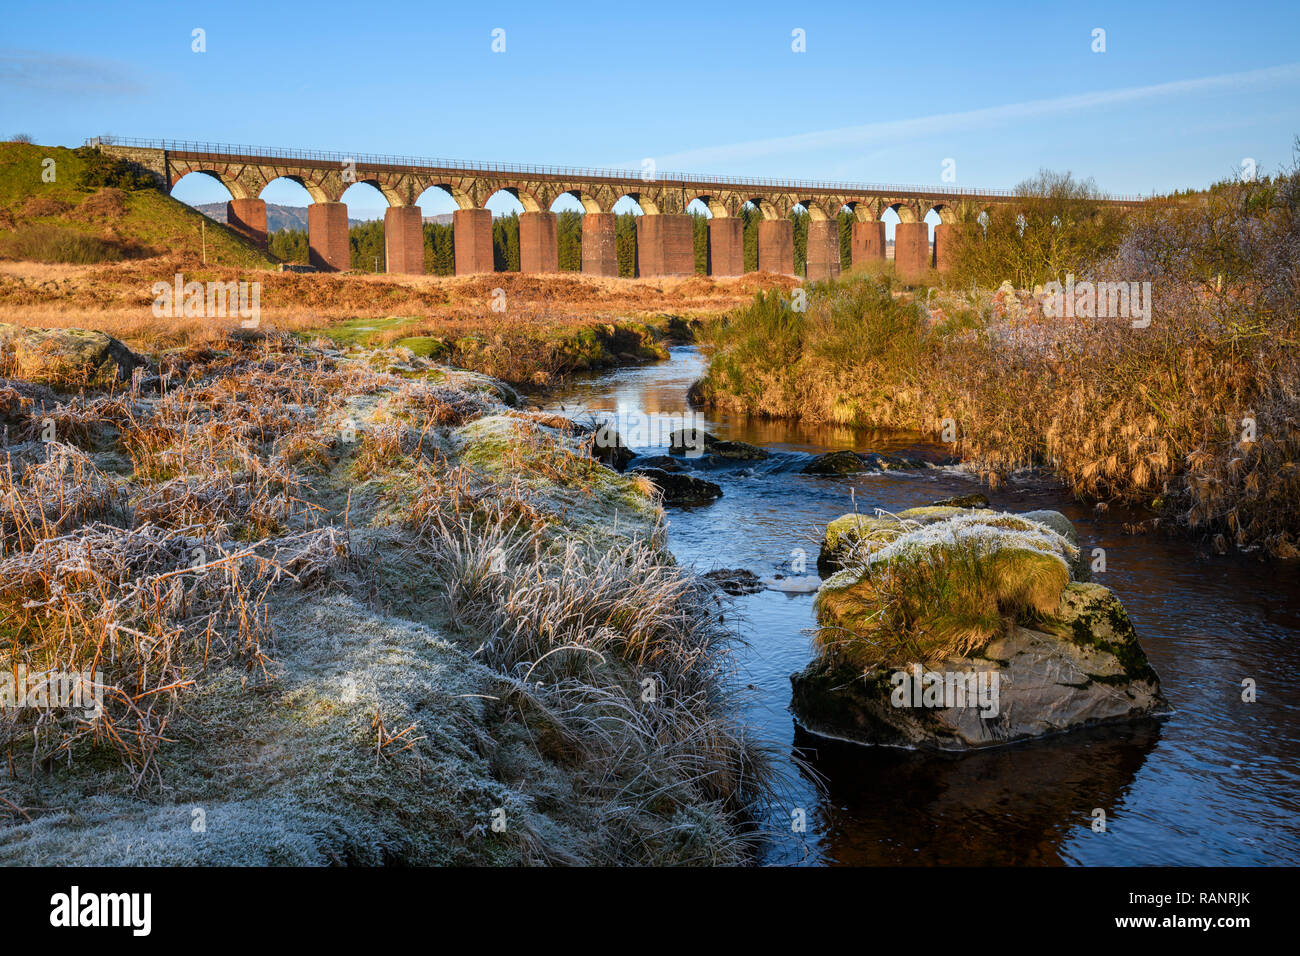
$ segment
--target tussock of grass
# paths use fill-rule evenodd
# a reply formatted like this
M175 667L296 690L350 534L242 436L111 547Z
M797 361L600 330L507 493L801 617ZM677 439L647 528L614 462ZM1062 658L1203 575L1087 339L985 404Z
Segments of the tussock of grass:
M817 597L819 647L827 653L864 668L915 661L936 662L977 653L993 638L1004 632L1007 622L1028 616L1043 618L1054 613L1071 578L1070 563L1077 558L1078 548L1047 524L1010 514L964 512L930 521L916 521L905 516L865 519L851 532L843 569L825 582Z
M130 258L142 258L152 254L152 250L121 240L103 238L49 225L32 224L20 227L7 235L0 244L0 253L14 258L46 263L94 264L119 261Z
M512 680L509 696L549 738L549 751L576 771L593 799L601 800L618 828L636 839L630 849L636 862L656 862L666 854L685 862L734 862L745 858L749 841L737 830L726 839L683 846L654 822L662 813L692 817L710 804L737 813L771 788L763 752L729 717L730 647L737 638L711 610L706 590L688 573L666 563L663 555L636 539L615 544L603 553L570 540L557 556L549 552L537 531L526 531L504 514L485 519L425 514L419 540L443 583L442 593L451 621L480 641L474 656Z
M549 502L549 507L579 533L608 533L610 528L650 539L655 535L659 512L645 482L610 470L593 457L587 444L568 424L560 429L525 415L501 414L483 417L455 431L460 456L468 463L487 474L519 481L528 492ZM591 507L598 502L601 507L596 511Z
M44 462L25 464L9 455L0 470L0 556L24 551L47 539L56 538L70 529L107 515L121 500L121 492L116 482L97 467L86 453L72 445L50 442L44 445Z

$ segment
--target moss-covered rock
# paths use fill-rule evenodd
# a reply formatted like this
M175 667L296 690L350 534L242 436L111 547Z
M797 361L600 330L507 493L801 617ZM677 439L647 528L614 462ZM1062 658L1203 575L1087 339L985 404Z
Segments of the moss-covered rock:
M30 328L0 323L0 371L29 383L70 390L82 387L106 387L117 381L129 381L134 370L148 363L118 340L102 332L79 329L52 329Z
M831 521L825 529L817 563L818 570L825 574L832 574L840 570L849 551L856 543L870 537L878 537L882 540L891 540L903 531L901 522L890 515L874 516L851 513Z
M1070 520L1060 512L1052 510L1037 510L1023 513L1021 517L1044 525L1063 537L1077 548L1080 542L1077 531ZM1077 581L1091 581L1091 571L1087 553L1080 549L1070 562L1071 578Z
M965 495L954 496L938 500L932 503L933 506L943 506L963 508L977 508L984 509L989 507L988 497L981 493L973 493Z
M985 509L973 510L954 506L930 505L905 510L895 515L883 512L877 515L846 514L830 522L825 530L818 558L818 570L825 574L831 574L841 569L846 559L855 546L863 542L887 543L909 528L919 528L963 514L993 514Z
M1166 708L1158 682L1119 600L1104 587L1077 580L1072 570L1078 559L1077 535L1066 518L1055 511L1020 515L947 507L933 507L874 517L846 515L827 526L822 554L843 568L823 582L817 600L820 656L793 678L793 709L809 731L859 742L952 749L992 745L1096 723L1150 715ZM922 705L920 695L897 695L899 684L920 686L920 676L908 683L907 668L919 660L925 674L965 675L1001 696L992 708L941 697Z
M1098 584L1074 583L1066 587L1056 619L1040 629L1014 624L976 655L952 658L926 665L861 668L823 654L792 678L792 707L801 725L815 734L866 744L952 750L986 747L1106 723L1123 722L1160 715L1169 709L1156 677L1116 596ZM937 691L927 704L926 689Z
M1079 549L1044 524L1018 515L980 510L929 507L873 519L845 522L827 529L843 569L825 583L818 600L819 621L825 626L845 629L858 637L847 645L870 660L893 653L895 644L909 647L910 652L943 655L970 650L1001 629L1002 619L1025 613L1044 615L1053 612L1070 577L1069 566Z
M1065 538L1073 545L1078 546L1079 540L1077 531L1066 516L1057 511L1051 510L1036 510L1023 513L1021 517L1044 525Z

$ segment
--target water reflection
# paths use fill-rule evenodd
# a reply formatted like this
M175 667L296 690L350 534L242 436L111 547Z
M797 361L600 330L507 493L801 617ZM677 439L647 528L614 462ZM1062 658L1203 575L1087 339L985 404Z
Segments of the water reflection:
M1119 728L1097 728L1052 739L958 756L939 756L829 742L796 730L795 742L818 773L829 779L829 793L818 809L822 853L841 864L950 865L1060 864L1068 862L1062 851L1069 838L1105 840L1110 834L1093 831L1094 812L1101 810L1108 826L1116 825L1129 790L1160 736L1160 724L1150 722Z

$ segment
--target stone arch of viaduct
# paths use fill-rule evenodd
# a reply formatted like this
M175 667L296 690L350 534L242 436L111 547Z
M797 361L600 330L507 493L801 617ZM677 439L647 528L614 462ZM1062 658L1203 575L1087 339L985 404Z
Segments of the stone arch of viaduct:
M801 207L809 216L806 259L808 279L829 278L840 272L839 212L852 211L851 263L886 259L885 212L892 209L899 219L895 229L895 265L902 278L917 278L932 266L945 270L952 225L995 204L1015 201L1011 192L693 177L673 174L647 180L627 171L455 163L445 161L159 141L116 141L97 144L103 150L151 171L169 191L185 175L203 173L220 181L230 193L227 224L264 248L267 242L266 206L260 194L272 180L287 179L301 184L313 200L307 211L311 263L322 270L349 269L348 214L341 196L355 183L369 183L381 192L389 204L385 217L387 270L398 273L424 272L423 216L417 201L428 188L442 188L458 205L453 217L456 274L493 272L491 213L484 205L493 194L504 190L519 199L521 271L558 272L558 249L553 202L566 193L583 205L582 271L593 275L618 276L614 205L625 196L635 201L643 213L637 220L637 272L644 276L694 275L694 230L686 208L697 199L709 209L709 273L720 277L744 273L741 209L749 203L758 210L758 270L794 274L793 212ZM925 217L932 211L940 218L932 246ZM1131 206L1133 198L1112 201Z

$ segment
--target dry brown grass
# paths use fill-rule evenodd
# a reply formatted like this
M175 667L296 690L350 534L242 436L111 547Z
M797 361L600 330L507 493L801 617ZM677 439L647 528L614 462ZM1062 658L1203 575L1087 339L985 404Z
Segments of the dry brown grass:
M112 187L103 187L82 202L71 215L73 219L89 222L110 219L121 216L126 212L126 194L120 189Z
M917 660L936 663L977 653L1013 621L1053 616L1071 576L1068 564L1078 552L1061 537L1016 515L957 515L927 528L906 519L896 526L876 528L870 536L856 539L845 556L845 570L827 581L817 596L818 621L817 646L823 651L863 669Z
M1238 329L1206 311L1194 291L1176 287L1158 288L1153 326L1134 330L1127 319L1054 320L998 315L986 300L974 307L951 294L940 299L949 311L938 323L911 301L894 299L867 280L849 280L813 300L803 316L772 300L759 301L718 334L710 373L696 392L704 400L757 414L941 434L948 419L958 430L953 450L995 485L1019 467L1047 467L1081 498L1123 501L1150 507L1160 517L1244 548L1262 547L1279 556L1300 555L1300 423L1294 398L1300 385L1296 317L1273 314L1268 331ZM1256 442L1242 442L1245 418L1255 420Z
M318 580L347 549L345 533L320 520L322 508L304 499L305 479L284 463L268 457L278 438L311 431L315 421L294 400L316 399L326 407L340 400L337 385L369 370L347 371L308 358L293 376L290 357L269 342L215 355L205 367L188 370L193 382L147 402L133 391L62 402L29 400L16 409L24 420L0 472L0 627L7 670L101 672L106 708L94 717L19 710L0 723L0 734L9 750L22 735L34 735L33 760L71 759L85 741L113 748L133 767L138 784L157 779L156 751L168 742L167 727L185 689L207 668L236 662L264 668L273 642L266 623L268 595L285 580ZM90 448L119 446L133 465L129 477L105 472L69 440ZM51 425L58 440L40 442Z
M256 281L260 283L260 332L330 335L337 343L381 347L412 339L431 345L451 363L515 384L546 385L573 371L664 355L660 340L664 334L683 334L686 327L673 324L674 319L696 320L722 314L746 301L756 288L791 286L795 279L765 275L720 279L702 277L627 280L564 274L539 276L514 273L458 277L286 273L208 268L178 260L157 259L82 268L0 262L0 320L33 327L78 327L107 332L138 351L154 355L169 350L220 346L239 326L240 319L185 316L158 320L152 313L152 285L182 271L188 281ZM492 311L497 289L506 293L506 312Z
M131 529L92 523L0 559L0 610L9 640L9 666L24 665L29 672L98 672L105 703L101 714L20 710L0 723L0 737L11 752L21 736L34 735L33 761L71 760L81 741L110 745L135 769L138 783L159 779L155 756L159 747L168 742L167 729L182 692L200 671L219 664L241 662L252 668L265 668L273 642L264 609L270 591L283 577L327 566L342 549L336 529L319 529L233 551L212 544L211 560L198 560L205 539L144 525Z
M80 327L108 332L136 348L150 350L221 341L238 321L188 317L160 320L152 315L152 285L182 271L190 281L260 281L263 324L279 331L309 331L338 321L360 317L413 316L425 323L405 326L391 338L431 334L454 336L514 329L546 330L570 328L580 322L677 314L718 314L745 303L759 287L790 288L796 281L787 277L613 279L564 273L543 276L514 273L456 277L347 274L305 274L208 268L182 260L156 258L102 266L45 265L27 262L0 262L0 321L40 327ZM492 311L493 289L506 291L508 310L503 314Z

